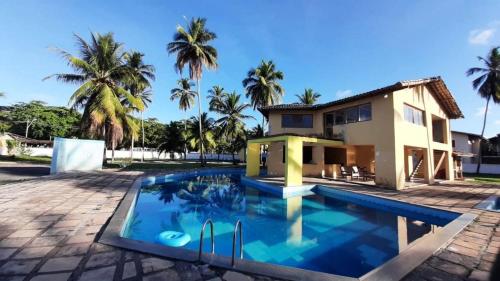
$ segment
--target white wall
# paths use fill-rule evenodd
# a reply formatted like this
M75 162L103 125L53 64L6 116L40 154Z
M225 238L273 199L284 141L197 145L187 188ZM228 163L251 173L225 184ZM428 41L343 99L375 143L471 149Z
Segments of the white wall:
M481 164L480 171L480 173L489 174L500 174L500 164ZM468 173L475 173L477 168L477 164L465 163L463 163L463 172Z
M102 152L104 148L104 141L96 140L73 139L55 138L50 172L53 174L68 171L85 171L102 170Z
M183 159L183 155L179 154L175 154L173 158L172 158L170 153L166 154L162 153L158 159L158 152L154 150L146 150L144 154L146 160L157 159L163 160L178 159ZM45 156L52 157L52 153L53 149L44 147L29 147L31 157L32 156ZM124 158L129 159L130 157L130 150L115 150L115 158L120 159ZM187 160L199 160L199 153L192 152L187 155ZM142 151L140 149L134 149L133 156L134 159L141 159L142 155ZM220 160L232 161L232 154L220 154ZM217 160L219 155L209 153L205 155L207 160ZM111 150L107 150L106 154L107 158L111 159L112 152ZM235 159L239 160L240 158L238 154L235 154Z

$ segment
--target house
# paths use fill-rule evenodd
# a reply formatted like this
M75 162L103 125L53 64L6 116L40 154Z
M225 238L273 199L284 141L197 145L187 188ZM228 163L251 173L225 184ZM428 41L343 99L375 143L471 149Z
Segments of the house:
M269 132L267 137L248 141L247 164L247 176L259 176L259 159L260 145L268 144L267 174L271 176L285 176L285 186L302 185L302 176L327 177L335 177L340 175L340 167L355 166L374 176L375 183L395 189L401 189L405 187L406 182L420 178L422 182L432 183L437 179L453 180L452 143L450 127L450 119L462 118L463 115L452 95L440 77L401 81L388 86L346 98L322 104L311 105L297 104L285 104L263 107L259 109L269 120Z
M477 163L477 159L479 152L481 136L477 134L469 133L458 131L452 131L452 145L453 151L460 155L465 155L470 157L462 157L462 163Z

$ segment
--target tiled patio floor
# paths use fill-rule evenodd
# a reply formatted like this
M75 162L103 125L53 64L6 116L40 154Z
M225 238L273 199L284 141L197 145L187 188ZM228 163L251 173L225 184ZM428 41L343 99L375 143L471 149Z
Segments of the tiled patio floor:
M94 242L135 178L139 176L139 173L104 172L88 174L71 174L54 177L44 177L36 180L0 186L0 280L45 280L49 281L68 280L253 280L272 280L264 277L251 277L234 272L178 261L164 259L111 247ZM343 188L461 212L473 212L479 215L476 221L460 234L443 250L437 253L408 276L406 280L460 280L464 279L487 280L500 247L500 214L472 209L478 202L495 193L500 194L499 186L469 185L456 183L437 186L423 187L397 192L369 187L342 185Z

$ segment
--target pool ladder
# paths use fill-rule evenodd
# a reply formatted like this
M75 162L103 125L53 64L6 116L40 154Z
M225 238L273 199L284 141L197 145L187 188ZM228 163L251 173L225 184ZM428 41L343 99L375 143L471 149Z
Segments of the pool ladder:
M243 243L242 222L239 220L237 220L233 233L232 250L231 266L234 267L235 265L236 243L237 235L239 231L239 247L240 259L243 259ZM204 237L205 229L208 223L210 225L211 245L211 255L215 254L214 226L212 219L207 219L203 225L201 230L200 237L200 243L199 247L198 260L201 261L203 248L203 241Z

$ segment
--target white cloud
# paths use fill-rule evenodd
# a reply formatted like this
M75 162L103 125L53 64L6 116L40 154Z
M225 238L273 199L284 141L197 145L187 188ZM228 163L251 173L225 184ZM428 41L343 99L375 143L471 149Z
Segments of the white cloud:
M470 31L469 36L469 43L475 45L485 45L489 43L496 30L495 28L490 28L486 29L478 29Z
M340 90L336 92L336 96L338 99L345 98L349 96L353 95L353 94L352 90L348 89L346 90Z
M484 116L484 115L486 108L485 106L481 107L480 107L476 109L475 117L476 116L482 116L480 117Z
M498 120L496 120L495 123L496 125L500 125L500 119Z

